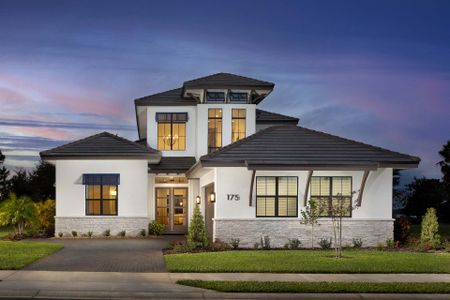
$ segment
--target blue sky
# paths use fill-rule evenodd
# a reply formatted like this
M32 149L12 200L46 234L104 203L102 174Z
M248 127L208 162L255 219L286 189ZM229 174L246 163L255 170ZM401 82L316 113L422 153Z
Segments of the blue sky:
M276 83L275 91L261 104L261 108L299 117L301 125L422 157L420 168L405 173L406 180L413 176L441 177L435 162L440 161L437 153L450 136L450 1L148 1L0 1L0 148L7 157L6 164L9 168L32 167L38 158L38 152L63 143L105 130L133 139L137 137L133 99L180 86L183 81L218 72L236 73Z

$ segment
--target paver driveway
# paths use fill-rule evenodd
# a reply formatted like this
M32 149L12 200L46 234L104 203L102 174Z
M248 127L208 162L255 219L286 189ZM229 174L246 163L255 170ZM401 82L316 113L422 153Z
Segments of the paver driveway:
M74 271L97 272L165 272L165 266L161 249L166 248L170 240L184 238L179 236L168 236L158 239L84 239L62 240L55 239L46 241L62 244L64 249L31 264L24 270L59 271Z

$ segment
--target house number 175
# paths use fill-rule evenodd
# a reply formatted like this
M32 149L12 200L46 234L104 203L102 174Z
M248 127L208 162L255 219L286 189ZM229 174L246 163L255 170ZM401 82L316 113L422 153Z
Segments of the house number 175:
M227 194L227 200L231 201L236 200L234 201L239 201L240 199L240 195L236 194Z

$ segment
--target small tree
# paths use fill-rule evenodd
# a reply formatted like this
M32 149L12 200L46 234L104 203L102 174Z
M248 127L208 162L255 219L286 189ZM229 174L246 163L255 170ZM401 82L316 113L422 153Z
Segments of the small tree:
M427 211L422 220L421 227L421 243L424 247L427 244L434 248L439 247L441 243L440 239L440 235L438 234L439 230L439 225L438 220L436 214L436 210L433 208L428 208Z
M0 206L0 225L5 226L9 225L13 225L18 236L22 238L24 231L25 227L32 225L36 220L37 216L35 206L33 202L29 197L25 196L18 197L13 193L8 196L10 197Z
M200 209L197 204L194 209L193 215L189 226L188 235L188 239L187 237L188 244L191 244L198 248L203 248L207 247L209 242L208 239L207 231L203 216L202 215Z
M320 217L323 210L322 207L321 207L317 205L317 201L313 199L309 199L309 205L306 206L304 210L301 211L302 219L300 224L311 225L311 248L314 248L314 226L318 224L318 220Z
M54 235L55 223L55 200L49 199L47 199L47 200L43 202L35 203L38 221L38 229L42 231L47 235L49 236L53 236Z
M336 257L342 257L342 219L347 216L349 207L345 205L345 199L348 198L341 195L343 194L338 194L331 200L333 201L330 209L332 221L333 228L334 242L334 246L336 254ZM350 210L353 210L352 202L350 199ZM352 199L355 192L352 192L350 198Z

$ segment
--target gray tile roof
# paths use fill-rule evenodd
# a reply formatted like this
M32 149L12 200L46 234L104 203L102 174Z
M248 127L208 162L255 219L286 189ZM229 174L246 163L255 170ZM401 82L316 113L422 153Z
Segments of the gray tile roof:
M195 157L162 157L159 164L149 164L149 173L184 173L192 167L196 162Z
M256 123L269 123L273 124L280 123L287 124L285 123L290 123L294 125L298 124L299 120L299 118L297 118L267 111L259 109L256 109Z
M182 88L175 89L160 93L143 97L141 98L135 99L135 105L138 106L156 105L173 106L196 105L198 100L186 97L182 97Z
M199 78L187 81L184 82L184 88L209 88L207 87L216 88L224 87L229 88L234 88L243 87L256 88L273 89L274 83L259 80L229 73L218 73L215 74Z
M103 132L98 134L60 146L40 153L41 158L46 159L58 159L81 158L145 158L151 160L155 160L159 161L161 155L159 151L144 145L139 144L113 134L107 132Z
M244 165L251 169L262 169L266 168L283 169L292 169L365 168L389 167L402 168L418 167L419 158L369 145L329 134L297 126L288 125L270 127L260 131L246 138L200 158L202 166Z

